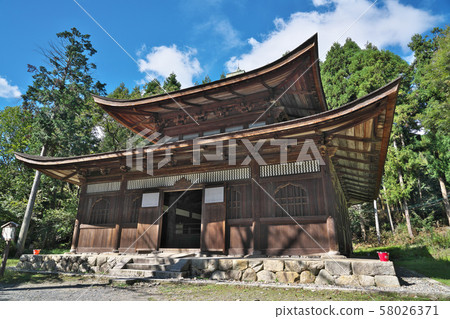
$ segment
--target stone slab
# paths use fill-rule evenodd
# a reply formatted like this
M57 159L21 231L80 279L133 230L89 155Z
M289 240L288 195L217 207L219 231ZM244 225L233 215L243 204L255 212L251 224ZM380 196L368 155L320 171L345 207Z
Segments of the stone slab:
M351 264L349 261L335 260L326 260L325 263L325 270L332 275L338 275L336 276L345 275L352 275Z
M395 276L395 271L393 263L391 261L387 262L383 262L374 260L372 261L353 261L352 264L353 273L356 275L366 275L370 276L381 275L388 275Z

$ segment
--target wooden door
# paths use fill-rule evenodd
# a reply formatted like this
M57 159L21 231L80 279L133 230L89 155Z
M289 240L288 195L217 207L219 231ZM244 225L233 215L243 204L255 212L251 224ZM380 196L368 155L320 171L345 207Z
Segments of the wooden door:
M205 188L203 196L202 221L201 230L201 250L203 251L220 252L225 253L225 231L226 209L224 187L215 187L213 188ZM213 192L213 197L216 196L215 198L210 197Z
M141 207L139 211L138 223L137 228L137 234L136 251L151 251L159 249L160 241L160 234L162 222L162 217L160 218L162 206L161 203L162 194L159 195L157 206L154 205L150 207Z

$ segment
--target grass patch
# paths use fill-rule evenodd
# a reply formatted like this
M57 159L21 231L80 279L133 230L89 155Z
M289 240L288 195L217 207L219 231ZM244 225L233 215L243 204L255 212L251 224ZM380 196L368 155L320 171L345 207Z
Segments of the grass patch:
M354 257L371 258L377 258L377 251L384 251L389 252L390 258L395 264L415 271L442 283L450 286L450 254L444 252L447 250L439 250L439 255L436 254L436 249L433 247L422 245L405 245L403 246L398 245L394 246L372 247L360 247L354 251Z
M63 254L71 251L69 250L71 249L63 248L55 248L53 249L42 249L40 250L40 254ZM24 254L33 254L33 251L28 249L26 249L25 251L24 249Z
M438 281L446 285L450 286L450 262L443 260L438 260L422 258L418 258L417 260L401 260L395 263L396 265L410 269L422 274L428 277Z
M32 283L55 282L59 282L79 280L85 279L81 276L80 277L55 274L40 274L36 273L20 272L9 269L7 267L15 267L20 259L10 258L7 261L5 272L3 278L0 278L0 285L17 285L23 283Z
M408 296L391 292L381 293L377 292L326 290L311 290L288 288L264 287L257 287L241 285L209 284L167 283L161 283L158 287L158 293L150 297L149 300L210 301L218 300L231 301L239 300L244 301L252 301L256 300L265 301L308 301L312 300L335 301L367 301L374 300L379 301L410 300L450 300L450 298L441 298L418 296Z

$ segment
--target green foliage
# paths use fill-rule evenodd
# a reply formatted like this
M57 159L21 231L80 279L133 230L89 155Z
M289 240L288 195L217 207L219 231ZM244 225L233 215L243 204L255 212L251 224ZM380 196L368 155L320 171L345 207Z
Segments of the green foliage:
M204 79L202 80L202 84L206 84L211 82L211 80L209 76L210 75L206 75Z
M165 80L163 86L163 87L166 92L170 92L177 91L181 89L181 84L176 78L176 77L175 73L171 73Z
M95 124L93 118L94 109L91 94L103 94L105 85L93 79L91 75L92 71L96 69L96 65L89 62L89 58L94 55L96 51L89 40L90 36L81 34L75 27L69 31L65 31L57 34L58 44L51 43L49 50L42 50L49 68L43 66L37 67L28 65L29 72L33 73L33 84L28 87L27 91L23 96L24 108L36 112L36 120L33 124L33 133L37 139L47 146L49 155L58 156L65 156L87 154L95 150L98 140L93 131Z
M365 49L361 49L354 41L348 38L343 46L338 43L334 43L321 66L323 85L328 105L332 109L343 105L358 98L362 97L388 83L394 79L406 73L408 69L407 63L398 56L391 52L386 50L379 50L373 45L368 43Z
M99 152L105 152L118 150L126 148L126 141L135 134L123 126L102 110L100 110L96 119L96 128L99 133L100 142L99 147ZM140 89L138 85L131 94L128 88L126 88L124 83L121 83L113 92L108 95L108 97L116 99L134 99L138 91L140 96Z
M158 79L156 79L156 78L144 85L144 97L146 97L156 95L163 94L164 92L162 88L161 84Z

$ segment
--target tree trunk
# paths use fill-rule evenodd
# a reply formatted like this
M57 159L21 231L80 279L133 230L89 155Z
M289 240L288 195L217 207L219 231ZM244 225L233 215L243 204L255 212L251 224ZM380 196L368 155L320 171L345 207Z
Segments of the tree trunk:
M421 185L421 180L419 175L418 178L418 187L420 202L420 204L423 204L423 199Z
M414 236L412 230L409 212L409 208L407 203L406 198L403 198L403 205L402 205L404 210L406 222L407 227L410 238L414 238ZM401 189L404 190L405 188L403 179L403 175L400 166L397 170L399 178L400 186L401 184ZM397 149L397 146L395 140L394 140L393 144L395 149Z
M439 182L442 195L445 208L449 224L450 226L450 205L449 201L446 187L445 183L444 178L440 176L439 178Z
M378 244L381 244L381 238L379 225L378 216L377 203L377 199L373 200L374 211L375 221L375 225L376 229L377 237Z
M386 198L386 204L389 220L392 232L393 233L395 233L395 230L392 218L390 207L388 200ZM383 185L384 192L386 195L386 188L384 184Z
M36 170L35 176L30 194L26 210L24 216L17 242L17 250L16 257L20 257L24 249L26 239L28 230L32 215L34 205L36 197L40 182L41 172ZM41 150L41 156L45 156L46 152L46 146L44 145Z
M361 205L358 205L359 215L358 217L363 241L366 241L367 237L366 234L364 218L363 218L361 210Z

